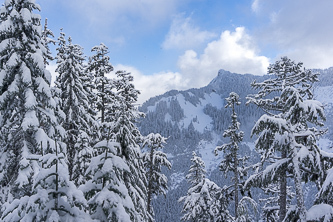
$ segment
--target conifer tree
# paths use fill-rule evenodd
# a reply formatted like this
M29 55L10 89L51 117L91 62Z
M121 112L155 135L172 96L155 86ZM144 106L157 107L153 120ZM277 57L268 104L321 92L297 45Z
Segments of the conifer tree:
M92 106L95 111L91 110L92 115L93 115L100 125L98 130L94 130L92 132L99 131L93 135L95 142L97 142L107 139L105 138L111 139L112 137L108 135L111 131L112 119L111 117L113 112L113 105L115 102L115 90L114 81L106 75L113 71L113 67L109 60L111 60L107 54L109 53L108 47L101 43L101 44L92 48L91 51L95 53L94 55L89 58L88 64L86 68L86 77L84 80L84 87L88 93L89 91L88 97Z
M199 183L205 178L206 172L205 168L205 164L201 158L194 152L193 151L191 160L192 164L190 167L189 172L186 176L186 178L189 184L193 186L193 185L197 185Z
M113 91L114 87L112 81L106 75L113 71L113 66L111 65L109 56L107 55L109 52L107 47L102 42L101 44L92 48L91 51L95 53L92 57L89 58L89 62L87 68L87 69L94 77L95 83L95 87L97 91L97 98L96 107L100 114L99 119L101 123L107 122L105 119L105 112L111 107L106 107L114 103L115 100ZM106 137L104 134L102 137ZM108 126L102 128L107 128Z
M1 190L8 188L12 194L14 199L23 196L31 194L32 178L35 172L39 172L39 165L30 160L30 155L41 154L42 151L39 145L40 139L35 134L40 130L44 131L48 137L53 138L55 133L58 129L57 122L54 121L54 101L51 95L49 86L51 74L44 67L43 55L45 48L42 43L41 37L40 16L33 13L33 10L40 10L39 5L27 0L23 1L6 1L1 8L1 26L0 37L2 41L0 68L0 111L2 116L0 125L1 133L1 167L0 172Z
M316 145L316 137L322 133L315 128L310 128L309 125L323 126L321 120L325 120L322 104L314 99L311 90L312 84L318 80L318 75L307 69L302 69L302 63L295 63L286 57L282 57L281 60L277 61L268 68L268 73L275 77L260 83L253 82L252 86L259 90L258 94L254 95L248 97L249 103L254 103L266 112L257 122L252 130L252 135L256 134L259 136L256 142L256 148L261 155L262 162L268 163L265 169L255 177L250 178L259 178L261 185L280 182L279 217L280 222L285 219L287 212L286 208L287 184L286 173L291 173L295 186L296 200L297 204L294 211L290 208L288 216L288 220L297 220L306 221L306 212L302 187L302 178L314 179L311 175L316 174L319 178L323 177L323 171L321 163L320 151ZM273 161L269 165L269 160Z
M165 166L169 169L171 169L171 164L168 160L166 154L161 150L166 142L166 138L163 137L159 134L155 134L151 133L145 137L142 146L147 148L148 150L144 155L143 159L147 173L148 186L147 189L147 210L153 217L154 213L151 204L153 196L154 195L164 194L165 196L168 188L167 185L167 178L161 171L161 166Z
M181 219L184 221L209 222L221 221L234 221L228 211L228 200L229 198L226 189L222 189L216 185L216 184L205 177L206 172L204 163L200 157L193 151L191 160L192 164L190 168L189 173L185 176L190 186L186 196L180 197L179 202L184 201L184 205L182 211L184 214Z
M142 137L140 132L135 123L138 118L142 115L135 106L138 96L140 92L134 87L133 81L133 77L130 73L123 71L117 71L116 74L117 79L115 79L114 83L116 91L116 100L111 110L112 112L107 115L113 120L113 134L115 139L120 145L120 156L124 158L130 170L130 173L124 171L124 182L128 190L135 207L136 213L138 215L137 220L142 221L150 220L151 216L147 210L147 180L142 157L142 153L138 144Z
M88 198L89 212L93 219L101 221L118 221L116 222L136 221L135 207L129 195L128 190L123 181L123 174L130 171L126 163L122 158L118 156L119 144L115 142L111 142L109 139L105 139L96 144L94 148L97 150L97 154L91 159L91 163L86 172L92 178L79 188L85 193L87 200Z
M100 133L99 140L94 147L95 154L90 165L87 170L87 175L92 178L79 188L83 190L87 197L91 215L95 219L103 221L147 221L147 218L143 218L135 209L141 203L141 199L132 199L130 194L137 191L134 189L129 189L125 181L130 179L133 172L144 168L133 169L128 165L128 161L123 155L123 149L121 144L116 135L119 131L115 130L116 122L116 107L120 100L116 100L116 96L117 90L114 83L116 81L109 79L106 75L114 69L109 61L108 50L104 44L91 48L96 54L89 59L88 69L94 76L97 95L97 109L100 114L99 119L100 123L99 128ZM133 160L141 162L139 158Z
M66 179L67 165L61 160L64 156L64 147L61 142L57 142L64 134L64 130L58 123L54 113L56 104L52 96L50 87L51 75L45 68L44 57L46 50L43 44L40 21L40 16L32 12L41 8L32 0L13 0L5 2L1 9L1 15L0 38L4 47L1 48L0 69L0 104L1 120L0 125L1 133L1 166L0 173L1 193L5 193L3 199L6 203L2 205L1 221L57 221L61 220L60 214L75 221L79 215L84 215L82 208L84 204L83 194L76 190L74 184L67 180L63 183L59 176L60 174ZM55 151L57 146L61 147L60 154ZM67 196L67 198L59 198L60 195ZM52 204L57 202L57 197L59 197L58 205ZM62 211L65 206L66 212ZM58 186L58 190L53 187Z
M53 57L49 47L49 44L51 44L55 45L56 42L50 37L54 37L54 35L52 31L48 28L48 19L46 18L45 20L44 29L42 32L42 43L45 48L44 57L44 62L45 66L50 64L48 62L54 60L54 57Z
M84 58L82 49L78 44L73 44L71 38L68 38L68 45L64 40L64 34L62 33L59 39L59 45L57 59L57 63L58 65L56 70L59 74L56 81L56 85L61 91L60 97L62 100L62 109L66 116L63 125L66 131L66 141L69 165L70 180L74 180L77 185L79 185L85 181L84 176L84 170L86 167L81 164L88 164L91 156L92 149L90 146L90 140L91 128L95 125L95 121L89 112L90 108L90 105L86 90L83 86L83 80L85 73L83 65Z
M64 147L66 147L64 143L56 144L58 143L52 144L53 140L44 140L40 143L45 153L39 157L39 161L42 167L38 175L34 178L33 189L31 196L25 196L19 199L15 199L12 203L3 205L5 209L2 220L6 222L21 221L73 221L77 222L84 221L91 221L90 216L85 211L87 204L82 191L78 190L74 183L69 179L68 167L65 160L65 156ZM47 138L47 137L41 133L40 137ZM37 155L30 158L37 158Z
M239 157L239 145L243 139L243 132L239 130L240 123L237 120L237 115L235 111L235 105L240 105L239 96L237 93L231 92L228 98L226 98L227 103L225 108L231 108L232 112L231 117L231 124L227 130L225 130L223 136L230 138L230 142L221 146L215 148L215 152L217 156L217 151L223 151L224 156L220 166L221 171L225 173L226 178L229 172L233 172L232 182L233 180L233 187L232 191L234 195L234 200L235 218L237 221L238 215L239 194L242 186L241 181L246 174L246 169L244 165L245 162L248 157Z

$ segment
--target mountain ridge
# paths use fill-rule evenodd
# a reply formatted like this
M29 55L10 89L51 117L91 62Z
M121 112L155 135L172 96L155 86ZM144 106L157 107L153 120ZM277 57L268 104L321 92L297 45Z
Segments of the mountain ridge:
M162 196L153 201L156 215L156 221L179 221L181 214L181 206L177 201L179 197L185 195L187 190L187 184L185 178L190 165L190 159L192 151L196 151L202 158L205 162L209 178L221 186L225 185L227 182L218 170L218 165L222 159L221 155L215 156L213 152L216 146L226 142L222 136L223 132L227 128L230 123L230 111L224 108L225 104L225 99L232 90L241 96L241 105L237 107L236 111L241 130L245 132L244 141L241 145L241 150L242 154L251 155L252 162L259 161L258 157L254 150L254 142L255 138L251 138L250 133L255 121L264 113L253 105L245 105L247 95L255 93L251 86L251 82L255 81L260 82L270 77L269 75L261 76L257 76L250 74L240 74L234 73L221 69L218 74L207 86L180 91L176 90L172 90L148 100L139 109L146 114L146 118L142 119L139 124L141 132L145 135L151 132L157 132L168 139L164 149L173 165L172 171L164 171L169 180L169 190L165 200ZM320 82L315 84L314 90L315 96L325 104L327 119L326 127L333 129L333 100L333 81L331 80L333 75L333 67L323 70L312 70L320 73ZM321 142L322 146L326 146L327 150L332 143L329 139L332 135L331 130Z

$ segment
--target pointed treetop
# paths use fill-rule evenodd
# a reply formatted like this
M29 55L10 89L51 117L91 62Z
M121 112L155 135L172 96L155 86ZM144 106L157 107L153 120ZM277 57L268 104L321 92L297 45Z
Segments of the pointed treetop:
M186 176L187 179L189 183L195 186L196 185L202 181L205 177L206 172L205 168L205 164L202 159L198 156L197 156L196 152L193 151L191 160L192 164L190 168L189 172Z
M228 95L230 96L226 98L227 104L225 107L226 108L230 107L230 108L234 107L234 104L239 105L242 103L239 100L239 95L237 93L233 92L232 92Z

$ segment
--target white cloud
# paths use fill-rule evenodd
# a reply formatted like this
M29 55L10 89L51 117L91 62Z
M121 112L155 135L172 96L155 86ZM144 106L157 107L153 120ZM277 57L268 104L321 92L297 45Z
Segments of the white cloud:
M245 29L242 27L238 27L234 32L226 31L222 32L220 38L209 43L206 47L203 54L199 55L193 50L187 50L183 55L179 57L178 64L180 72L162 72L151 75L145 75L137 69L133 67L119 64L114 66L116 70L126 70L132 73L134 77L134 83L137 89L141 90L141 94L139 97L139 103L142 103L151 97L161 94L173 89L181 90L196 87L202 87L208 84L217 74L220 68L233 72L240 73L245 73L262 74L266 73L267 67L269 65L269 61L266 57L257 55L250 36L245 33Z
M252 11L257 12L259 11L259 4L260 6L259 0L253 0L253 2L251 6L252 10Z
M125 70L129 72L133 75L134 79L134 84L136 89L140 90L141 94L139 95L138 102L140 104L152 97L162 94L170 90L175 89L187 89L188 85L186 81L183 78L181 74L176 72L166 72L156 73L152 75L145 75L138 70L134 67L119 64L114 66L114 71L121 70Z
M179 58L178 65L185 79L187 79L191 87L199 87L207 84L216 76L219 69L224 69L229 71L243 74L246 73L250 73L260 75L266 73L269 60L267 57L257 55L256 49L250 36L246 34L244 27L238 27L234 32L226 31L222 32L219 39L209 43L205 49L203 54L199 55L193 50L188 50Z
M203 31L198 27L193 24L190 17L183 18L183 15L177 15L173 20L169 32L166 37L162 45L163 49L192 49L199 45L216 36L216 34L208 31Z
M333 29L331 28L333 25L332 15L333 1L329 0L316 1L308 0L283 0L277 1L269 0L263 1L255 0L253 3L259 4L255 7L261 7L257 14L259 19L263 21L268 21L268 23L259 28L257 38L260 39L265 44L273 45L279 53L278 57L285 55L296 61L303 61L306 68L325 68L333 66Z

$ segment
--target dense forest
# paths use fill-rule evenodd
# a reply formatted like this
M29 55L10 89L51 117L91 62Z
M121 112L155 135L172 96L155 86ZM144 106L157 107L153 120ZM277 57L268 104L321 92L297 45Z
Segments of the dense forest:
M42 9L32 0L11 0L5 2L1 8L0 21L0 215L1 221L147 221L168 220L154 216L165 208L180 207L182 221L333 221L333 155L318 147L318 139L326 133L324 122L326 118L323 104L313 97L313 87L318 81L318 72L304 68L302 62L296 63L285 56L268 67L268 77L259 78L250 84L229 86L235 90L227 96L220 109L208 103L202 112L213 120L212 128L200 129L201 116L193 117L187 127L180 129L177 124L186 117L177 97L167 101L158 102L153 113L146 107L141 107L147 116L135 105L140 93L133 84L133 76L125 70L114 70L110 61L108 47L102 43L90 49L93 55L88 58L84 55L82 47L76 43L61 30L57 40L47 25L36 12ZM193 151L190 158L184 151L204 139L212 139L209 130L217 131L224 140L212 152L221 157L218 165L220 174L209 177L202 157ZM186 176L187 188L174 206L156 205L157 196L163 203L163 196L172 195L173 189L168 188L168 172L174 165L184 168L189 161L190 165ZM174 163L163 150L169 139L178 140L173 149L183 160ZM199 105L205 94L194 90L183 97L194 106ZM311 183L317 192L311 204L306 204L305 191ZM53 59L57 65L57 76L53 85L47 66ZM256 136L255 149L245 153L243 140ZM266 197L258 200L255 196L256 192L264 193ZM51 53L50 44L56 45L56 56ZM217 179L228 178L222 187ZM250 129L250 133L241 130L242 125ZM205 88L211 92L216 94L216 90ZM152 129L158 124L159 131ZM250 87L252 94L246 94ZM238 112L244 113L239 119ZM159 98L151 98L151 103ZM171 91L170 95L178 94Z

